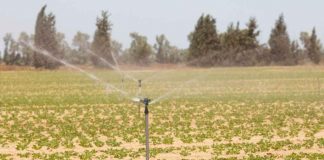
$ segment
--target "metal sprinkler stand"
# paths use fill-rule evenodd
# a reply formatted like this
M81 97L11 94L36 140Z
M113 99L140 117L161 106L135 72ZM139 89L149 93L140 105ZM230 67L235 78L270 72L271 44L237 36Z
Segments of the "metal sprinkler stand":
M138 91L137 96L141 97L142 85L142 80L139 79L138 82Z
M142 80L140 78L138 81L138 91L137 96L140 97L141 97L141 92L142 82L141 84ZM138 115L140 118L140 104L138 104Z
M148 107L149 103L151 100L147 98L145 98L142 100L141 101L145 106L145 111L144 109L145 117L145 127L146 143L146 160L149 160L149 118L148 116L149 112Z
M152 99L146 98L141 98L141 94L142 80L138 80L138 90L139 88L137 95L139 97L136 97L132 99L134 102L138 102L139 115L140 117L140 103L143 103L145 107L144 111L145 117L145 128L146 144L146 160L149 160L150 155L149 152L150 154L149 147L149 115L148 117L149 113L148 106L151 100Z
M122 89L124 89L124 76L123 76L121 81L122 83Z

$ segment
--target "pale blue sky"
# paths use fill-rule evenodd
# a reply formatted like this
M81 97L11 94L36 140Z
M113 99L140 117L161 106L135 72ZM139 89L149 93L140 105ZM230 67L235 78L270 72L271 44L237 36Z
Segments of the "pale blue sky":
M192 31L199 16L203 13L208 13L215 17L217 22L217 29L222 32L226 29L230 22L240 21L243 27L250 17L256 17L261 31L259 39L262 43L266 43L275 21L280 13L284 13L289 33L292 39L298 39L300 31L310 31L314 25L317 29L319 38L324 39L324 1L322 0L213 0L112 0L14 0L0 0L0 18L1 22L0 27L0 33L1 39L0 46L1 52L3 49L3 43L2 38L6 32L12 33L16 38L22 30L29 33L33 33L37 13L44 4L47 4L47 12L52 12L56 15L57 25L57 30L66 34L67 41L71 43L72 38L77 31L81 31L93 35L95 28L95 20L102 10L108 10L111 15L111 20L113 24L112 37L122 43L124 47L128 47L130 43L129 33L135 31L148 37L150 43L153 44L157 34L165 34L172 44L182 48L188 47L187 35Z

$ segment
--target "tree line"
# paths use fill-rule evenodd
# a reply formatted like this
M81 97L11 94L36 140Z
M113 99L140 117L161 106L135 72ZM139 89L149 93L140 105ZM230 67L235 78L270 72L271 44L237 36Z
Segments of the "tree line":
M193 30L188 36L190 44L189 48L185 49L180 49L170 43L165 35L157 35L155 45L148 44L147 37L135 32L129 34L132 40L129 48L123 49L121 44L111 38L112 26L108 12L104 11L97 17L95 30L92 42L90 40L90 35L80 32L75 33L71 47L66 41L64 34L56 31L55 23L56 16L52 13L46 14L46 5L42 7L37 16L34 35L22 32L16 41L9 32L3 38L5 47L2 56L0 56L0 62L9 65L32 66L39 68L53 69L58 68L61 64L46 56L33 50L28 44L32 44L39 49L45 50L53 56L59 59L63 59L73 64L84 65L93 65L99 67L109 67L104 61L112 64L116 63L116 59L121 63L127 63L143 65L147 65L151 63L186 63L190 65L206 67L213 66L244 66L267 65L295 65L311 62L318 65L323 55L321 43L317 36L315 26L310 33L306 32L300 32L300 45L297 40L290 40L283 13L276 20L267 44L260 44L258 37L260 33L256 18L251 18L242 29L239 22L229 24L226 31L222 33L218 32L216 24L216 19L209 14L200 16Z
M266 65L291 65L302 64L309 60L315 64L319 64L322 53L321 49L322 49L321 43L317 37L315 27L312 31L310 36L307 32L302 32L300 36L300 40L304 46L300 47L297 40L291 41L287 31L287 26L284 20L284 16L282 13L276 21L267 44L260 44L257 39L260 33L255 17L250 19L245 28L241 29L239 21L235 26L232 22L228 27L225 33L218 33L216 27L216 20L210 15L202 15L198 21L193 32L189 36L190 46L188 55L189 59L200 59L193 65L206 66L243 66Z

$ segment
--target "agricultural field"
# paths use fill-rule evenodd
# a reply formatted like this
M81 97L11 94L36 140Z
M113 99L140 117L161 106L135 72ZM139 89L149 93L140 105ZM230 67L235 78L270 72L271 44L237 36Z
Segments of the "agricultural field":
M142 106L129 100L139 94L153 99L153 103L149 107L151 159L324 159L324 67L304 66L295 67L264 67L197 69L190 68L162 70L153 69L139 70L128 70L124 72L138 79L143 79L142 93L138 93L137 83L126 78L122 81L122 77L116 72L109 70L87 70L103 81L95 81L84 74L73 70L63 69L52 71L31 70L11 71L0 71L0 159L145 159L144 115ZM122 94L104 83L109 83L126 92Z

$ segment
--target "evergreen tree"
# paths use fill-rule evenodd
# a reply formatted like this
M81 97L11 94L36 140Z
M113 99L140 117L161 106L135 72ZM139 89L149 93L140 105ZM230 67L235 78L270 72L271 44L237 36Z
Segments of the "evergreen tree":
M218 50L220 46L220 42L217 34L216 25L215 26L216 21L212 16L208 15L204 16L203 14L199 19L195 27L195 29L189 36L190 45L189 48L189 57L188 55L189 60L191 60L199 58L203 58L206 59L204 61L200 61L198 65L210 65L214 63L212 58L204 58L208 55L214 54L213 53L213 51ZM219 61L220 60L218 56L214 57L217 62L217 60Z
M261 62L262 61L264 61L262 57L267 57L263 55L262 54L261 56L259 51L257 51L260 46L258 41L257 38L259 36L260 32L257 28L258 26L255 18L250 18L248 23L246 25L246 29L239 30L237 29L236 33L239 46L236 50L237 53L235 55L234 65L251 66Z
M219 64L224 65L234 65L235 62L234 62L237 55L243 48L242 49L243 44L241 44L242 42L242 38L244 38L243 31L239 29L239 24L238 22L235 28L233 23L231 23L228 27L226 32L221 35L221 39L222 55L222 62Z
M301 32L300 35L300 40L302 43L305 49L309 47L310 43L310 36L308 32Z
M300 48L297 40L293 40L291 43L291 50L290 48L292 56L292 61L291 59L292 64L298 64L301 59L302 55L302 50Z
M312 33L309 40L309 46L307 48L307 52L310 59L313 63L318 64L319 64L320 60L321 48L320 42L317 38L315 27L314 27L312 31Z
M35 39L34 37L35 45L36 47L47 51L53 56L59 59L63 57L63 53L59 51L59 45L56 38L55 20L55 16L51 13L47 15L45 12L46 6L47 5L43 6L38 14L35 30ZM53 69L59 67L60 63L46 56L45 56L40 53L35 52L34 55L34 65L36 68L43 67L49 69Z
M272 30L269 41L270 50L272 62L276 64L286 65L290 65L294 63L291 61L294 61L292 57L289 37L287 32L287 28L285 23L283 14L281 14L275 24L275 26Z
M259 43L257 39L258 35L259 37L260 31L256 29L258 28L256 27L258 27L257 22L255 18L250 18L249 22L247 24L246 35L245 46L246 49L252 49L258 47Z
M222 55L223 61L219 64L224 65L255 65L257 56L257 52L254 50L259 46L257 38L258 34L259 36L259 31L257 30L257 26L255 18L251 18L249 22L247 24L247 28L245 29L240 29L240 24L238 21L235 27L233 23L232 23L228 26L227 30L225 33L221 34L221 41Z
M227 27L227 31L222 35L222 44L221 42L222 49L229 50L236 49L240 47L240 32L238 24L237 25L235 28L233 23L232 23Z
M109 19L108 12L106 11L102 11L101 17L98 17L97 20L96 24L97 28L94 35L94 39L92 44L91 45L91 50L97 55L103 58L109 62L111 63L113 62L111 42L111 28L112 24L109 22L108 17ZM92 61L94 65L101 66L106 66L96 57L92 57Z

